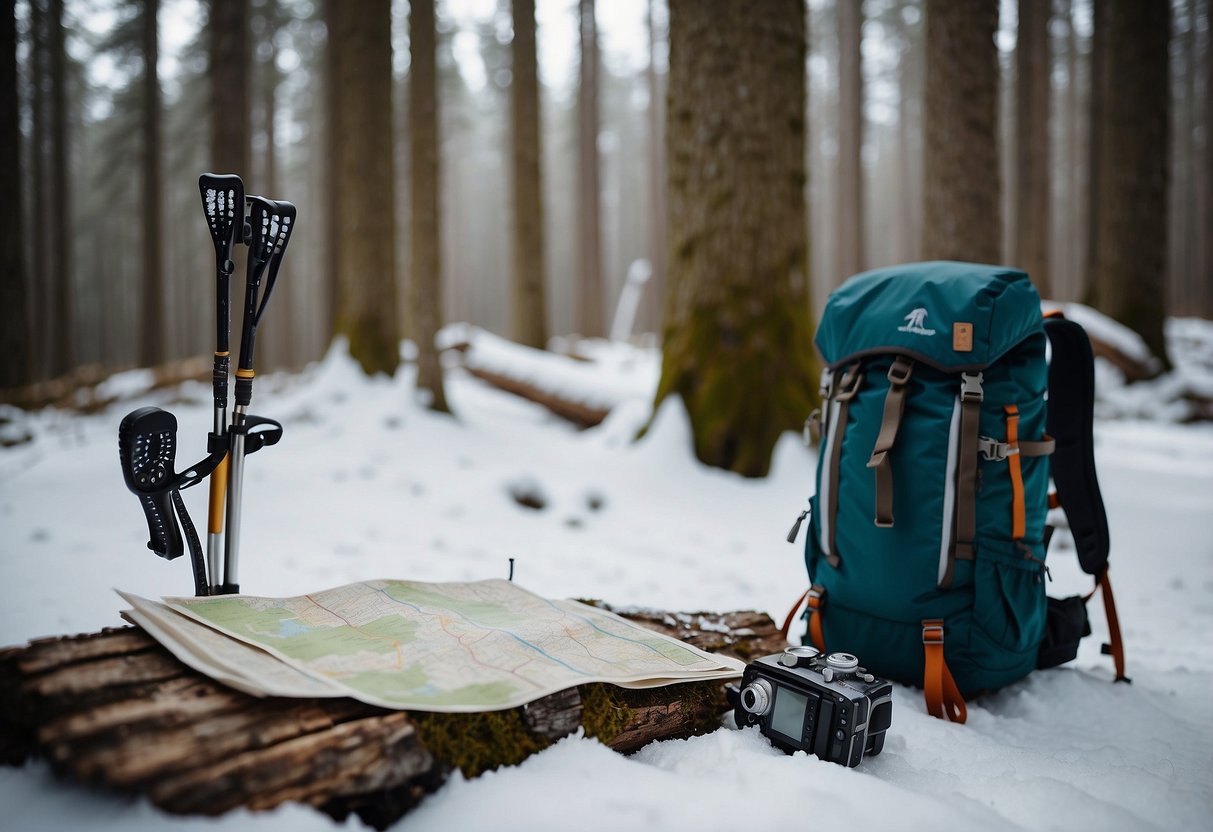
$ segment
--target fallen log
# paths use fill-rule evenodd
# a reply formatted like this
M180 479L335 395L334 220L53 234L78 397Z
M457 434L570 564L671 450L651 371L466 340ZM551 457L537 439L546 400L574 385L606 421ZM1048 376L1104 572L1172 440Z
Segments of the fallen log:
M125 627L90 634L41 640L0 651L0 762L16 766L31 758L43 758L66 779L143 796L170 813L217 815L238 807L261 811L291 801L310 805L340 820L353 813L379 830L396 821L457 769L468 777L520 761L578 730L626 754L656 739L681 738L716 730L725 707L721 683L697 682L643 690L628 690L605 684L582 685L508 711L471 714L434 714L384 710L349 699L256 698L219 684L183 665L140 628ZM785 645L772 619L757 612L681 613L628 609L616 613L707 650L744 659L780 650Z

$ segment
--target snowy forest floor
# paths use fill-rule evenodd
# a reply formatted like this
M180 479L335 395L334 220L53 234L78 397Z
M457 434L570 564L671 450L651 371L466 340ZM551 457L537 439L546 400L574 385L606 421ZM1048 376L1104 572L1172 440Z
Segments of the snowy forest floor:
M1112 685L1111 661L1098 653L1107 629L1098 597L1090 603L1093 635L1072 664L1041 673L970 704L968 725L951 725L927 717L919 691L898 686L885 752L852 769L775 751L754 728L654 744L627 758L583 737L570 737L519 766L465 781L457 776L398 826L412 829L732 829L748 826L798 828L806 822L880 823L906 829L1204 829L1213 800L1213 424L1180 425L1179 390L1213 390L1213 322L1171 321L1174 375L1126 389L1108 367L1099 368L1098 470L1111 524L1113 577L1133 684ZM791 547L782 538L812 489L815 458L792 433L779 440L770 477L753 481L701 466L692 457L686 416L677 402L664 405L643 441L631 440L649 416L659 357L656 352L598 343L578 377L612 393L613 414L599 427L579 433L539 407L488 387L455 368L447 376L454 418L431 414L413 403L411 366L393 378L364 379L340 346L304 374L259 377L252 410L285 422L284 441L249 459L240 581L248 594L292 595L363 579L468 580L504 576L514 556L516 581L536 593L678 610L759 608L781 619L805 581L801 542ZM150 597L190 592L187 563L159 561L145 549L146 528L134 498L123 487L116 454L116 426L126 411L148 403L172 409L180 423L179 469L203 456L210 417L209 385L188 384L176 390L141 394L94 416L51 410L13 417L4 431L33 438L0 452L0 645L121 624L116 587ZM6 829L335 828L327 818L299 806L214 820L170 818L144 803L57 782L42 762L19 769L0 768L0 808ZM1091 587L1062 536L1050 554L1051 595L1083 593ZM111 392L140 388L147 379L135 372L111 380ZM184 494L196 522L205 517L205 488Z

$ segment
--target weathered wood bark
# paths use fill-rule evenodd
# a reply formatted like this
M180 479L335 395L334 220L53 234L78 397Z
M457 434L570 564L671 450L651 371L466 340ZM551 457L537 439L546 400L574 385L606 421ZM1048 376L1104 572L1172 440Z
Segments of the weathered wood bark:
M442 279L440 221L440 151L438 141L439 117L434 0L419 0L410 6L410 37L411 59L409 78L411 185L411 262L409 292L410 331L418 346L417 389L429 398L428 405L433 411L448 412L442 370L434 340L441 325L442 313Z
M251 150L251 40L249 36L248 3L243 0L211 0L208 24L211 131L211 166L216 173L236 173L247 178L250 172Z
M836 10L839 54L839 119L838 152L839 156L837 192L838 261L836 274L832 276L832 285L837 285L850 276L863 270L864 256L864 182L862 161L863 129L862 29L864 13L861 0L839 3Z
M1050 267L1051 194L1050 189L1050 76L1052 69L1048 33L1051 0L1018 0L1018 37L1016 51L1015 151L1017 160L1015 194L1015 265L1027 271L1042 297L1049 298L1053 295Z
M234 808L268 809L287 801L310 804L340 819L353 812L379 829L390 825L457 768L467 776L517 762L578 729L625 753L656 739L689 736L714 730L725 707L720 683L699 682L634 692L607 685L584 685L509 711L483 714L418 714L380 709L347 699L326 700L258 699L224 687L185 667L137 627L86 635L37 641L28 646L0 651L0 763L18 765L31 756L44 756L58 773L74 780L141 795L171 813L217 815ZM721 614L620 610L620 614L704 649L745 659L781 650L785 644L769 616L751 612Z
M999 263L1002 232L998 146L998 103L999 69L994 37L998 24L998 0L926 0L926 65L924 168L925 196L923 254L927 259L948 259L990 263Z
M24 251L24 183L21 165L22 156L15 0L3 0L0 4L0 193L4 194L8 206L0 214L0 390L22 387L32 382L29 313L27 307L27 275Z
M534 0L512 0L514 38L511 46L512 62L511 111L513 164L514 230L512 287L511 298L513 340L538 349L546 348L548 337L546 314L546 280L541 165L542 153L539 86L537 68L536 31Z
M464 368L469 374L493 386L545 407L554 414L571 422L580 428L594 427L602 422L610 413L609 409L588 405L584 403L571 400L552 391L545 390L530 382L496 370L492 370L465 363Z
M764 3L762 10L724 0L677 0L671 3L669 101L667 120L669 179L669 269L664 330L662 376L656 396L658 405L671 394L681 396L690 417L698 459L749 476L765 476L776 439L784 430L797 429L812 408L817 387L811 341L805 196L805 9L797 0Z
M578 115L578 245L579 273L575 326L579 334L585 337L599 337L605 335L604 294L602 271L598 137L599 127L598 77L599 73L599 49L595 13L595 0L579 0L579 50L580 60L577 111Z
M167 360L167 338L163 244L161 93L157 71L158 55L158 39L157 24L159 0L143 0L141 15L141 50L143 62L141 85L142 120L141 125L142 147L140 220L141 224L142 310L140 318L140 363L149 367Z
M335 121L331 123L337 178L331 193L335 215L335 239L338 294L337 331L348 338L350 354L368 375L382 372L392 376L399 363L400 326L398 316L395 262L395 188L392 135L390 0L374 0L365 3L331 2L327 3L330 67L334 88Z
M32 0L29 4L31 39L29 60L31 85L31 126L30 145L32 246L30 269L32 281L30 302L33 311L31 325L32 370L34 379L45 380L53 375L48 362L50 336L50 314L49 269L51 245L50 235L47 145L48 98L47 81L47 0Z
M1112 93L1105 101L1101 123L1107 134L1099 157L1095 275L1097 308L1139 333L1166 370L1170 368L1163 328L1166 311L1167 182L1170 153L1169 124L1168 50L1170 35L1170 9L1166 3L1140 3L1133 0L1108 0L1101 8L1106 19L1106 49L1105 82Z

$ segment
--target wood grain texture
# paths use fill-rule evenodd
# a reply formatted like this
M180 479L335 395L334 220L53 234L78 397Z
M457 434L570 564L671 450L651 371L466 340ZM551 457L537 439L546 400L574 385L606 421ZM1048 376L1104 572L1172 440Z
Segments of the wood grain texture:
M716 729L725 706L721 683L700 682L636 691L605 685L586 685L560 692L514 710L482 714L416 714L382 709L348 699L256 698L223 686L181 664L141 630L131 627L38 641L0 651L0 761L15 766L30 758L43 758L65 779L144 796L169 813L217 815L238 807L261 811L291 801L313 806L339 819L355 814L377 829L393 823L459 768L466 777L516 762L579 729L621 752L630 752L656 739L684 737ZM619 615L710 651L745 659L780 650L785 645L772 619L758 612L679 613L620 608Z

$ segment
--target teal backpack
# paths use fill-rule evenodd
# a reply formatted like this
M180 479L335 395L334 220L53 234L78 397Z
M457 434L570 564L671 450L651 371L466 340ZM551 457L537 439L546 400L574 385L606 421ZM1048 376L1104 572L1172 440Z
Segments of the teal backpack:
M1034 670L1073 659L1081 638L1090 632L1084 597L1047 599L1045 584L1052 477L1075 539L1080 563L1103 590L1118 680L1123 679L1123 651L1107 576L1108 530L1094 467L1092 425L1094 378L1090 341L1077 323L1042 316L1039 296L1024 272L1009 268L953 262L928 262L876 270L854 276L830 296L814 340L825 362L821 385L822 409L809 420L818 438L817 490L787 538L794 541L805 515L811 515L805 557L812 588L804 596L809 639L819 648L857 654L872 673L924 688L929 713L963 723L966 697L1007 685Z

